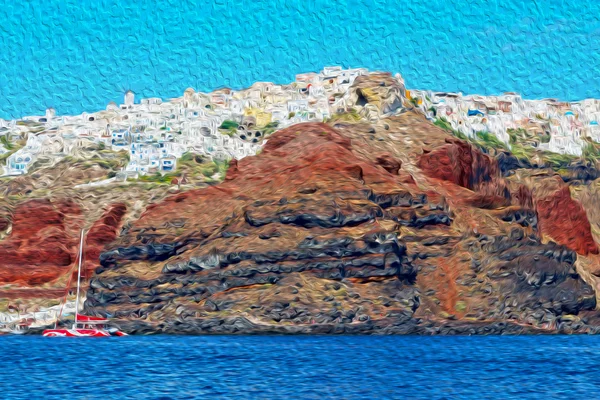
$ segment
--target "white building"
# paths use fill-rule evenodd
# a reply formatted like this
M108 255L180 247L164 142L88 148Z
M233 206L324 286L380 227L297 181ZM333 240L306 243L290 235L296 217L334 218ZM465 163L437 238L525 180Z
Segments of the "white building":
M133 91L129 90L125 93L124 100L124 104L127 108L131 108L134 104L135 95Z

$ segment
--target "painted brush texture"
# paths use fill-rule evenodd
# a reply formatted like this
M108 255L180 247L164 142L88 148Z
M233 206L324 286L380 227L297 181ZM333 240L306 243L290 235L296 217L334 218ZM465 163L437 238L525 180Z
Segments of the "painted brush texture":
M257 82L236 114L218 114L238 93L226 88L207 94L186 87L208 90L223 85L242 87L258 80L289 81L289 71L313 70L331 62L394 70L398 65L413 87L436 85L485 94L511 89L533 96L559 95L564 99L597 95L598 77L589 66L597 60L596 21L561 17L564 8L551 5L498 7L490 14L467 2L450 7L458 16L468 14L474 25L443 11L441 2L413 5L396 14L390 4L289 6L275 1L235 7L221 2L200 5L166 2L156 6L102 2L83 9L75 23L62 21L60 13L73 14L78 5L66 1L42 15L36 2L6 5L0 36L9 51L0 52L0 64L9 66L0 76L1 114L14 117L55 106L64 114L102 108L98 113L74 117L62 139L41 134L61 118L52 107L41 117L0 122L1 160L12 162L0 180L0 314L18 316L57 305L73 287L80 231L85 228L83 275L85 315L104 316L127 333L478 334L513 333L600 333L600 281L599 144L581 134L583 124L565 102L547 101L564 118L553 126L573 128L572 142L558 146L543 129L553 121L546 115L520 130L502 129L506 142L488 132L456 130L461 117L478 119L469 129L488 122L483 113L510 113L510 105L457 111L433 102L427 91L406 90L402 76L358 69L327 68L320 74L302 74L284 89L293 96L268 113L260 109L262 100L277 103L283 87ZM143 167L141 151L175 142L176 125L199 141L160 158L160 166ZM134 92L126 92L124 104L104 104L129 88L141 95L184 95L171 101L145 98L144 113L168 112L161 121L136 122ZM562 48L573 57L557 56L558 31L580 42ZM525 60L520 56L532 47L531 32L548 39ZM30 39L23 30L23 15L35 15ZM598 123L588 111L586 130L597 133ZM107 32L97 28L106 16L115 17ZM72 68L59 69L58 59L73 61ZM560 80L573 71L574 86ZM592 15L597 3L581 2ZM444 111L455 116L450 122L436 113ZM356 20L363 10L374 20ZM523 13L520 23L511 26L515 14ZM322 35L306 28L322 26ZM551 72L537 74L539 64ZM541 25L543 15L555 22ZM141 136L155 134L145 145ZM547 149L565 149L561 155Z
M382 72L357 77L346 98L351 111L335 115L326 123L299 123L271 133L258 155L230 161L224 179L205 181L206 158L190 156L185 165L189 174L164 182L99 186L72 185L112 171L123 164L102 159L110 154L97 149L87 161L66 158L58 164L4 182L3 191L13 199L5 205L0 278L7 286L4 298L36 298L36 304L63 295L55 290L66 282L74 266L79 228L89 228L85 243L84 285L87 289L84 313L109 317L121 328L130 333L376 333L434 334L471 333L598 332L595 268L598 250L588 214L596 224L596 215L586 209L569 188L583 192L594 186L566 180L550 166L526 167L506 159L515 156L436 126L407 97L402 81Z

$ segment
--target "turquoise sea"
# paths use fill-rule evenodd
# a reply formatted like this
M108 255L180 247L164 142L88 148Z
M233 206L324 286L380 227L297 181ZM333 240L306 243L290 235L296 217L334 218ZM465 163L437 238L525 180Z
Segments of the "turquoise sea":
M597 0L547 1L494 0L362 1L269 0L238 2L223 0L198 1L172 0L151 1L93 0L0 0L0 118L40 114L50 105L61 115L103 109L110 100L121 101L124 92L130 88L142 97L159 96L166 98L178 96L188 87L206 91L222 86L241 88L261 79L283 83L291 81L296 73L319 70L327 64L385 70L402 73L409 87L486 94L516 91L529 98L554 97L570 100L600 96L600 4Z
M600 360L600 336L504 336L482 337L338 336L136 336L121 338L46 338L38 336L0 337L0 396L4 399L279 399L478 399L595 399L599 397L600 387L597 371Z

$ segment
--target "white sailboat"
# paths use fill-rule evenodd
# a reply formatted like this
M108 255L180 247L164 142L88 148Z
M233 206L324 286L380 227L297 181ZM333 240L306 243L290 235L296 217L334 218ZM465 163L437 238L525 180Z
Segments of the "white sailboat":
M84 232L82 229L79 248L78 273L76 297L75 315L75 319L71 328L58 328L57 325L60 314L57 317L54 328L44 330L43 336L52 337L98 337L121 336L128 335L114 328L105 328L110 320L104 318L82 315L79 314L79 305L82 261L83 255ZM70 284L67 284L67 292L68 294Z

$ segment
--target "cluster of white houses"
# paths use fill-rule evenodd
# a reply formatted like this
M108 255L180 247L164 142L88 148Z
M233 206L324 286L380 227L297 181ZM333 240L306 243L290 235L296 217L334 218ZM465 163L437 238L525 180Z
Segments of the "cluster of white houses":
M463 95L459 93L447 93L412 90L407 94L415 104L431 119L444 119L456 130L468 136L472 136L479 132L486 132L494 134L501 141L510 146L510 130L522 130L532 136L542 138L538 141L533 141L529 144L540 149L563 154L580 155L590 139L600 143L600 100L590 99L574 102L563 102L555 99L527 100L515 93L508 93L498 96Z
M187 152L204 155L213 159L242 158L256 153L264 143L264 138L275 129L302 122L325 120L335 113L346 111L349 104L351 86L357 77L370 73L365 69L344 69L340 67L326 67L319 73L298 74L294 82L286 85L258 82L243 90L220 89L210 93L200 93L188 88L181 97L165 101L158 98L146 98L137 103L131 90L125 94L123 104L109 103L105 110L73 116L57 116L54 109L48 109L44 116L25 117L19 120L0 120L0 138L5 137L0 145L0 155L5 154L18 140L26 140L26 145L6 158L3 175L18 175L26 173L40 155L58 159L95 145L118 151L128 151L130 160L124 171L132 174L163 173L177 169L177 159ZM525 100L511 92L500 96L480 96L412 90L406 92L406 96L431 119L445 119L454 129L471 136L480 131L492 133L505 143L509 143L509 129L520 129L545 138L532 144L553 152L580 155L585 144L585 137L600 142L600 100L594 100L566 103L551 99L541 100ZM402 79L397 73L396 78L404 86Z
M101 144L107 149L128 151L130 160L125 170L131 174L163 173L176 169L177 159L187 152L204 155L214 159L240 158L256 154L264 142L264 137L276 128L309 121L322 121L339 110L340 103L357 76L369 73L366 69L343 69L339 67L326 67L322 72L297 75L296 81L285 86L266 82L258 82L243 90L222 89L206 94L187 89L182 97L164 101L159 98L146 98L137 103L133 92L127 91L121 106L112 102L102 111L71 116L57 116L54 109L47 109L45 116L34 116L10 121L0 120L0 136L5 136L10 143L26 137L26 145L8 157L4 169L4 175L23 175L41 155L55 157L57 161L64 156L76 154L79 149ZM9 151L0 144L0 155Z

